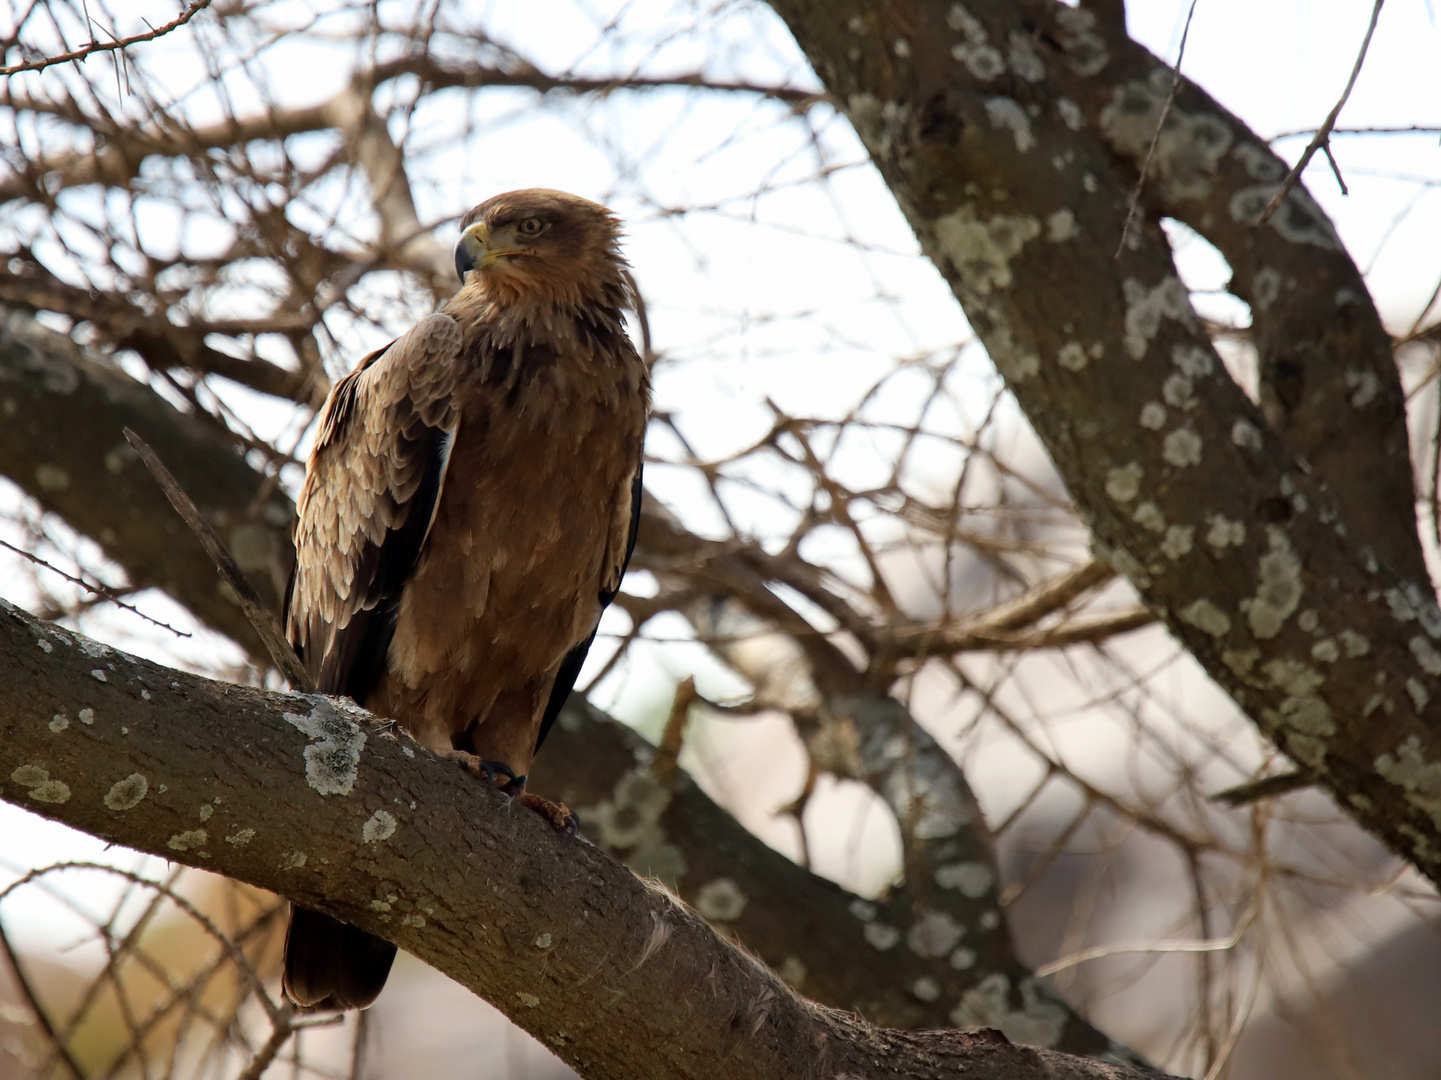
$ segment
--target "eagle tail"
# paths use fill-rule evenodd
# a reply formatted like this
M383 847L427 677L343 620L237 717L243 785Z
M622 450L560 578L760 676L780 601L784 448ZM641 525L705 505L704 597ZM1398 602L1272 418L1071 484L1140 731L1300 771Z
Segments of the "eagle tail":
M382 939L318 912L292 905L285 943L283 987L285 995L298 1007L307 1010L342 1010L367 1008L374 1002L384 987L396 953L396 947Z

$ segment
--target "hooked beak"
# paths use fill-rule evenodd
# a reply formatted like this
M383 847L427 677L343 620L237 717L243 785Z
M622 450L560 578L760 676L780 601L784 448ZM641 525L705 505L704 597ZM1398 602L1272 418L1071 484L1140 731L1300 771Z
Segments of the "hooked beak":
M463 285L469 271L482 267L493 260L494 255L488 250L491 239L489 229L482 221L471 226L462 234L455 250L455 264L458 275Z

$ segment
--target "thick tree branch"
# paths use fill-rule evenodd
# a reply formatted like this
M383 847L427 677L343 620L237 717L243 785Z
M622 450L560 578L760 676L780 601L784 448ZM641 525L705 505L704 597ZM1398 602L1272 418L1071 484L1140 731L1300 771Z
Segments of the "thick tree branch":
M1228 289L1251 305L1262 411L1289 448L1306 460L1330 489L1355 535L1400 573L1421 583L1428 580L1417 531L1404 397L1390 342L1358 268L1309 194L1288 183L1286 162L1240 120L1184 76L1162 130L1147 199L1153 214L1182 220L1216 246L1234 271ZM1080 109L1086 139L1098 138L1122 159L1121 179L1128 185L1154 137L1175 73L1125 33L1124 25L1097 21L1085 32L1099 41L1108 62L1098 70L1065 62L1064 42L1082 39L1061 25L1061 9L1049 0L1021 0L1030 28L1045 44L1062 46L1047 68L1048 86ZM1261 208L1285 192L1280 213L1264 227L1255 226Z
M124 567L135 587L160 587L189 607L200 619L260 655L258 639L233 599L221 587L208 559L120 433L126 425L138 431L174 469L182 486L192 495L272 609L278 609L293 557L288 531L293 509L288 498L258 475L213 423L180 413L151 390L20 312L0 310L0 472L101 546Z
M685 1078L862 1075L869 1077L1118 1077L1139 1075L1129 1069L956 1032L897 1033L806 1002L685 907L584 842L570 840L385 725L332 699L271 693L209 681L133 658L4 606L0 610L0 660L11 677L0 706L0 771L5 799L108 840L271 889L388 938L490 1001L588 1078L659 1076Z
M1441 742L1431 704L1441 692L1441 617L1427 582L1402 576L1357 542L1367 525L1341 518L1332 496L1282 442L1221 366L1178 281L1163 234L1152 220L1115 260L1128 189L1112 170L1113 152L1062 89L1107 71L1114 58L1091 12L1055 4L993 0L949 7L911 2L772 0L834 96L851 118L934 263L943 272L1061 473L1103 551L1217 681L1288 754L1310 769L1355 817L1435 881L1441 881ZM1297 255L1340 251L1329 221L1295 192L1269 229L1288 228ZM1295 285L1313 297L1315 318L1344 326L1366 295L1315 294L1309 275ZM906 42L904 50L856 50L857 33L871 41ZM1238 141L1228 128L1219 141L1227 149Z
M996 869L962 774L903 713L882 708L885 696L863 686L850 662L823 642L837 701L853 712L858 701L888 723L866 737L876 751L893 735L927 744L927 769L944 771L944 787L972 820L948 848L929 869L913 863L918 877L954 862L943 887L928 879L876 906L806 871L756 839L682 774L663 784L650 775L653 747L613 720L575 700L537 763L535 785L579 808L591 838L639 871L661 878L817 1001L851 1010L888 1027L942 1027L961 1019L1000 1028L1022 1041L1049 1042L1069 1052L1138 1060L1040 987L1015 955L996 903ZM264 655L238 608L216 591L216 573L119 434L122 426L143 417L145 434L173 462L212 520L232 522L226 541L241 551L271 551L288 573L290 500L245 465L229 442L175 410L157 395L22 314L12 313L8 366L0 363L0 409L14 399L16 415L34 416L36 427L0 425L0 470L23 483L49 465L79 479L58 494L39 483L29 487L41 504L93 538L136 579L142 579L157 550L167 550L165 589L212 625L243 640L257 657ZM714 590L776 601L753 554L700 540L648 503L636 563L665 571L688 565ZM997 625L1013 627L1104 577L1094 566L1065 578L999 610ZM895 804L907 819L912 792L907 763L870 754L871 769L839 756L830 765L906 802ZM86 431L113 431L124 469L117 474L81 440L44 440L36 433L79 417ZM167 528L160 538L112 525L134 509L140 522ZM829 729L860 734L853 721L832 711ZM937 944L952 930L935 915L943 914L964 938L943 951ZM259 517L245 516L263 493L269 509ZM257 577L283 582L284 572ZM957 947L968 963L952 963Z

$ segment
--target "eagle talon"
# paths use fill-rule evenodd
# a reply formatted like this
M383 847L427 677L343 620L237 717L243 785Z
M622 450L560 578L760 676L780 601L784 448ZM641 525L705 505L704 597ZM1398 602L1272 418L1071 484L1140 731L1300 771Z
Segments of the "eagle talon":
M579 834L580 826L579 816L563 803L555 802L529 792L522 791L516 797L516 801L535 812L547 820L557 832L573 837Z
M516 781L515 773L506 763L499 761L484 760L475 755L459 750L452 750L443 755L448 759L458 761L475 779L484 779L505 791Z

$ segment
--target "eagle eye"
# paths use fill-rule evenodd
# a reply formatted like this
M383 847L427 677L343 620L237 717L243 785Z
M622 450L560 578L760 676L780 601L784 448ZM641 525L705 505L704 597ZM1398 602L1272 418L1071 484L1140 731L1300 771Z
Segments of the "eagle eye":
M545 230L546 224L540 217L530 217L522 220L517 226L517 232L523 236L536 236Z

